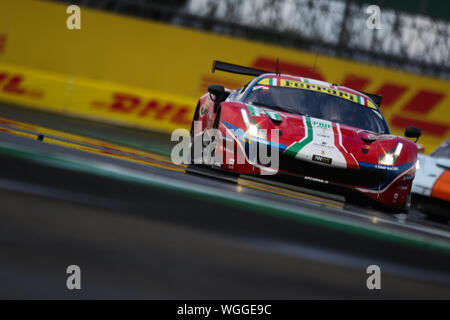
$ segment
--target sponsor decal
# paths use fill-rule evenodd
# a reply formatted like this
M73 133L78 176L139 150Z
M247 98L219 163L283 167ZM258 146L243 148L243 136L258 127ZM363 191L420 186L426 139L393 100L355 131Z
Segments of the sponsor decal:
M313 127L321 128L325 130L328 130L332 128L331 124L327 122L319 121L313 121Z
M251 116L255 116L258 117L263 115L267 115L268 117L274 121L280 122L283 120L278 112L268 111L266 111L263 109L255 106L249 105L248 104L246 105L249 111Z
M331 136L330 135L326 135L318 132L317 135L317 136L325 139L329 139Z
M9 94L28 97L35 99L42 99L44 95L44 92L40 90L32 89L25 87L24 84L25 79L26 76L22 74L12 73L0 70L0 91Z
M323 156L325 153L325 151L323 149L332 150L334 149L334 146L330 145L329 145L325 142L320 143L314 142L312 142L313 145L317 147L317 149L322 149L322 150L321 153ZM329 138L329 136L325 137L328 138ZM316 136L320 136L319 134Z
M148 100L138 95L118 92L112 94L112 101L91 101L91 107L97 110L100 109L107 113L115 114L119 113L132 115L137 118L148 118L153 120L166 121L175 125L188 126L191 122L191 107L178 104L168 101L161 100L157 98L149 99Z
M320 120L315 118L303 117L303 122L305 125L305 135L302 140L293 143L284 151L286 155L309 162L313 161L329 165L333 162L333 166L340 168L356 168L358 165L352 155L348 153L342 145L342 136L338 126L335 131L331 121ZM324 131L334 132L329 135L320 134ZM323 157L325 154L325 150L328 157Z
M330 165L332 164L332 158L330 158L318 155L313 155L312 160L318 162Z
M272 86L278 86L279 84L279 82L277 78L269 78L269 82L268 84Z
M283 79L280 79L278 85L282 87L287 87L313 91L327 94L342 98L374 109L378 108L369 100L361 96L352 93L346 92L327 86L320 85L311 81L305 81L308 79L303 79L303 81L299 81ZM272 85L274 78L265 78L258 82L258 84L263 85Z
M280 80L277 78L271 77L267 77L258 82L258 84L263 85L275 86L279 86L280 84Z
M304 117L305 129L305 137L300 141L292 144L285 150L285 154L289 156L296 157L300 150L313 141L313 128L311 123L311 119L308 117Z
M262 109L261 108L250 105L246 105L251 116L256 116L258 117L265 114L267 113Z
M376 165L374 166L378 169L390 171L398 171L399 169L398 167L392 166Z
M379 135L370 133L370 134L367 135L368 139L374 140L378 139L387 140L393 139L396 137L393 135Z
M313 177L307 176L305 176L304 179L325 184L327 184L330 182L327 180L325 180Z

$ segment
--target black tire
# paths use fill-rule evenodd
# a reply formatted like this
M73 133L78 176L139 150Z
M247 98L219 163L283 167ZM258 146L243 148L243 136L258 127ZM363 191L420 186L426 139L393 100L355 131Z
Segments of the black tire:
M190 135L191 140L190 155L190 166L195 166L194 159L194 147L193 149L194 143L194 124L198 119L200 104L200 100L197 104L194 114L193 119L191 124Z
M219 106L217 110L216 116L213 124L213 129L218 130L219 128L220 121L221 107ZM212 152L212 157L216 156L215 155L215 148ZM213 165L210 166L214 167Z
M345 194L345 201L349 203L350 204L355 205L361 207L366 207L370 206L370 202L362 196L352 193L348 193L350 194Z
M214 121L213 126L214 129L218 129L219 128L220 118L221 110L221 106L219 106L217 111L216 116Z
M407 214L409 210L407 207L401 208L394 207L382 204L383 203L374 203L373 206L374 209L388 214Z
M194 167L211 168L212 166L213 165L199 164L195 164L194 159L194 135L195 134L194 129L194 122L198 120L200 105L200 101L199 101L196 108L191 125L190 135L191 139L190 158L190 164L189 166ZM213 126L214 129L217 129L219 124L220 118L220 106L219 106ZM202 148L203 148L207 147L203 143L203 139L201 140Z
M241 174L237 173L223 169L212 166L211 165L212 169L220 171L222 173L232 177L239 177L239 175ZM216 117L213 124L213 129L214 129L218 130L219 128L221 112L221 106L219 106L216 115ZM219 143L222 141L223 141L222 139ZM214 152L213 155L214 156L215 156ZM236 153L236 150L235 151Z
M197 104L194 114L193 119L191 123L190 134L191 132L191 137L193 136L194 124L195 121L198 120L198 117L200 105L200 100Z

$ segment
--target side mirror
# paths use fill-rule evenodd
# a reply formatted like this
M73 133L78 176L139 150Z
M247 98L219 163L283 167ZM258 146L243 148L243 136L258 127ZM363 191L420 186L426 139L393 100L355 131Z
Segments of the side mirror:
M225 90L223 86L221 85L213 84L208 87L208 92L216 97L215 98L213 101L216 101L221 99L224 94L225 96Z
M211 100L214 101L214 113L218 112L217 111L218 106L224 99L225 96L225 99L227 95L225 89L222 85L214 84L213 84L208 87L208 91L210 94ZM213 98L211 95L214 95L214 100Z
M404 135L409 138L416 138L416 143L421 135L421 130L419 128L412 126L408 126L405 131L405 133Z

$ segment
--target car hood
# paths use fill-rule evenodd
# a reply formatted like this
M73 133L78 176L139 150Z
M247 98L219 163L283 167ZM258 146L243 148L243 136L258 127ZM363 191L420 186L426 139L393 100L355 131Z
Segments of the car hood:
M283 155L319 164L341 168L358 168L362 165L377 165L379 156L390 150L394 149L399 141L399 137L388 134L380 134L321 119L283 112L278 112L267 108L247 106L250 116L258 125L260 129L266 129L268 133L268 140L272 142L276 141L275 136L270 135L273 128L278 134L279 148Z

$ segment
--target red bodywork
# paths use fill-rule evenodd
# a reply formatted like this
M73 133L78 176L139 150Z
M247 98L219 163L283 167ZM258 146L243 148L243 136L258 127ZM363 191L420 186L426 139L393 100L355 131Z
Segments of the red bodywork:
M294 156L287 151L289 146L305 140L308 132L306 116L278 111L282 121L273 121L266 112L250 117L257 123L259 127L267 130L267 141L272 141L271 128L283 133L279 136L280 166L277 175L287 175L293 183L297 181L308 184L323 185L332 188L359 192L382 204L397 208L408 208L412 182L414 178L417 158L417 148L416 144L405 138L388 134L380 134L332 122L328 132L333 134L333 142L330 147L342 159L340 165L318 163L311 161L312 154L301 151ZM246 131L246 125L241 112L242 108L248 113L248 106L240 100L239 96L250 90L251 84L243 91L229 92L237 94L215 106L209 94L204 95L199 102L195 120L200 121L202 126L195 126L194 135L202 134L205 129L213 128L218 112L220 117L218 128L222 136L232 136L234 140L233 151L221 144L215 153L222 153L224 159L231 158L236 159L230 163L224 163L219 166L223 169L241 174L258 175L262 173L270 173L271 169L256 162L249 160L246 156L245 145L252 142L238 136L229 128L237 128ZM379 157L395 148L400 142L402 146L401 152L393 165L379 165ZM322 82L315 82L321 85L341 91L351 93L370 100L368 96L351 89ZM277 76L278 80L285 79L300 81L306 81L302 78L283 75ZM314 118L309 120L319 126L324 121ZM244 163L238 164L236 160L239 156L245 158ZM257 82L266 77L276 77L269 74L258 78ZM317 152L326 153L317 146ZM269 112L266 108L259 108Z

